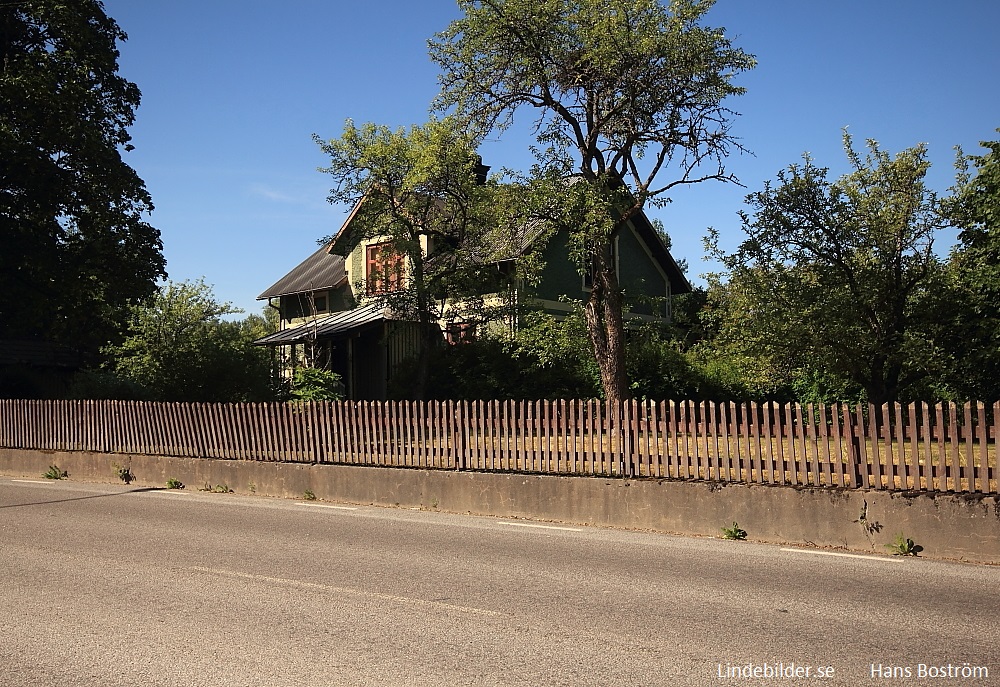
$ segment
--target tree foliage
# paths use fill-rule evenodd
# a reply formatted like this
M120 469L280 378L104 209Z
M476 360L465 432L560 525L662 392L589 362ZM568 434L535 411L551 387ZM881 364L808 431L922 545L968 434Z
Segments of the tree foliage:
M426 386L428 353L442 339L438 321L458 320L476 325L499 315L483 301L484 292L503 291L503 280L496 262L517 257L520 253L523 207L510 199L518 193L517 187L486 179L472 139L448 118L405 130L370 124L358 127L348 120L341 137L328 141L316 140L330 157L330 166L324 169L336 182L328 200L355 207L349 228L356 233L339 239L333 250L349 251L362 240L378 239L385 242L380 258L386 269L399 269L400 275L380 274L378 283L391 288L367 288L369 299L383 302L403 318L417 322L422 334L412 395L422 398Z
M948 205L949 216L960 230L959 242L951 257L955 280L960 288L966 312L958 328L963 354L956 361L956 384L966 396L990 400L1000 398L1000 350L996 344L1000 339L1000 141L982 142L987 152L981 155L959 156L959 176L954 195Z
M730 271L726 291L728 319L720 336L731 346L765 355L787 380L805 371L800 381L808 387L810 374L817 385L861 389L869 400L878 403L894 400L935 373L954 320L953 291L946 269L933 251L937 231L946 225L937 196L923 184L929 165L923 144L891 156L870 140L865 156L856 152L846 132L843 144L853 171L833 181L808 157L778 174L778 182L746 197L751 211L740 213L747 238L731 256L716 251Z
M330 401L341 400L344 396L344 388L340 375L331 371L315 367L300 367L295 371L291 385L291 397L296 400L303 401Z
M440 348L433 352L429 388L433 397L476 400L513 399L604 398L599 368L587 349L586 321L582 306L559 318L543 312L529 312L515 336L492 334L471 343ZM741 387L730 379L725 379L683 347L671 331L657 324L649 323L629 330L626 345L626 361L633 396L658 400L671 399L744 399Z
M128 132L141 96L137 87L118 74L118 42L126 39L125 33L106 15L99 0L24 0L0 4L0 243L4 244L0 256L0 338L42 338L62 342L91 353L115 335L125 321L129 304L152 293L164 267L159 232L141 218L153 208L141 178L122 160L121 151L130 149Z
M237 402L270 400L274 393L271 384L270 364L266 350L252 345L253 341L271 332L265 317L252 315L242 320L228 322L223 317L241 312L229 304L218 302L209 286L202 281L164 284L147 303L132 307L127 333L123 343L107 347L109 373L140 390L139 394L149 400L202 402Z
M571 232L574 255L583 270L593 271L593 288L585 307L588 335L607 396L616 401L628 396L622 299L612 259L612 236L648 203L665 203L672 187L709 180L732 180L724 165L725 157L740 146L729 130L734 114L722 102L744 91L732 79L755 65L753 58L731 44L722 31L699 24L713 2L701 0L674 0L667 9L656 0L459 0L464 15L430 42L430 56L442 69L438 109L455 111L478 135L508 127L517 111L527 107L539 114L536 123L538 166L534 175L547 184L556 225ZM581 183L566 183L568 175L576 175Z

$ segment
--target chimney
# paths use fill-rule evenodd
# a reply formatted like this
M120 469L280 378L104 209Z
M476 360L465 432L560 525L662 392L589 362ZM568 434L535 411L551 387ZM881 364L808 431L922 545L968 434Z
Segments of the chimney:
M488 173L491 168L492 167L484 165L481 156L477 155L477 162L475 168L476 181L477 185L485 185Z

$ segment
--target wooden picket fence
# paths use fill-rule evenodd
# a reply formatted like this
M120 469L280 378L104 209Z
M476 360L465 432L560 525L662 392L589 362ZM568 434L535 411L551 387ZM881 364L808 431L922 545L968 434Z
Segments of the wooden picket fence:
M444 469L661 478L824 487L998 493L996 435L1000 404L897 404L882 406L630 401L616 407L597 400L324 402L252 404L209 404L108 401L40 401L0 400L0 447L266 461L285 461Z

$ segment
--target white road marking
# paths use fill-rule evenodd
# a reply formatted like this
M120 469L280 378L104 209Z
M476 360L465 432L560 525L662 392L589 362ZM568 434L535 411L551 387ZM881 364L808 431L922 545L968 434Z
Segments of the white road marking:
M351 507L321 504L310 503L304 502L297 502L296 505L313 507L318 508L323 508L340 510L353 511L359 510L357 507Z
M53 481L34 480L20 479L12 479L9 481L13 482L35 484L51 484Z
M502 613L485 609L450 604L439 601L432 601L414 598L384 594L372 591L332 586L286 578L273 577L226 570L192 566L189 570L215 575L260 582L285 585L328 592L343 595L349 595L379 600L460 612L486 616L502 616Z
M788 552L831 556L864 559L898 563L903 561L900 558L894 557L854 554L815 550L787 548L782 548L779 550Z
M543 529L557 530L577 532L583 531L582 529L576 528L535 524L511 522L501 522L497 524L503 525L521 527Z

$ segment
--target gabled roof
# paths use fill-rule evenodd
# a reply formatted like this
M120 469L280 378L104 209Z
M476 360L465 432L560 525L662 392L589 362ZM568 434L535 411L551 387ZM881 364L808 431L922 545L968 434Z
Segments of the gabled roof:
M278 281L259 295L258 300L337 287L346 280L346 268L343 256L330 254L329 249L331 244L327 243L307 258Z
M629 219L639 237L647 246L653 258L657 262L669 281L671 293L675 295L692 292L692 288L689 282L670 253L663 241L644 212L641 208ZM571 184L584 183L583 177L579 175L572 175L567 182ZM620 179L619 184L625 184Z
M536 240L548 233L543 221L536 219L528 222L513 232L495 231L482 237L482 245L471 251L481 263L499 262L516 258L526 253ZM631 218L631 223L639 237L647 246L652 256L669 280L672 295L692 292L692 287L644 212L641 210Z
M284 345L303 342L315 338L326 338L386 319L394 319L384 305L373 303L349 310L338 312L315 320L303 325L283 330L254 341L254 345Z
M363 197L351 211L339 230L329 242L257 298L259 299L305 292L337 286L347 278L343 255L350 253L358 239L352 230L353 222L365 200ZM533 219L514 229L498 229L476 236L480 244L470 247L469 252L481 265L515 259L524 254L539 238L547 233L543 220ZM643 211L639 210L631 219L631 223L668 279L673 294L691 293L692 287ZM575 176L568 178L568 183L580 183L580 177Z
M538 237L545 232L544 223L539 220L533 220L521 226L502 228L498 227L488 231L477 233L475 237L476 244L464 247L473 260L481 264L486 264L515 259L524 254ZM328 251L332 254L348 255L364 235L363 231L359 232L354 229L355 219L366 198L362 198L354 207L328 245ZM433 201L440 209L444 205L439 201ZM429 263L434 260L434 256L428 256Z
M676 295L691 292L692 288L690 283L673 258L660 236L653 227L645 213L640 210L636 215L631 218L631 222L637 233L649 249L653 257L659 264L668 278L672 294Z

